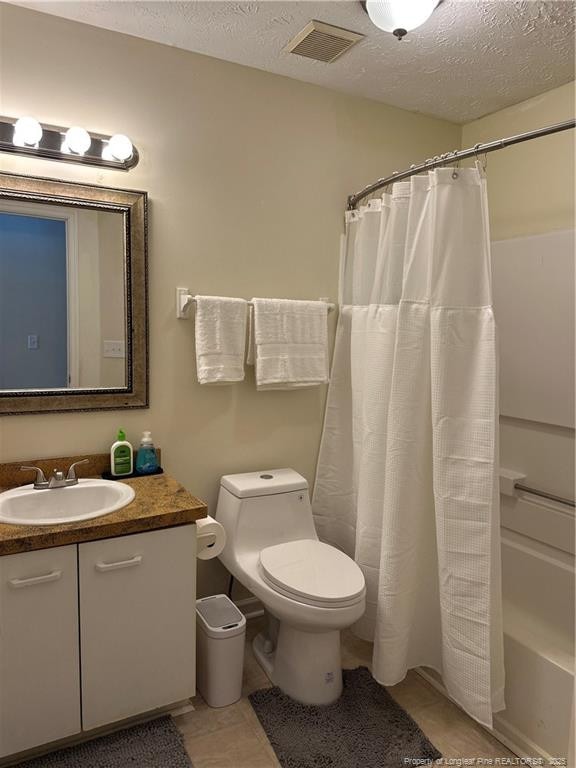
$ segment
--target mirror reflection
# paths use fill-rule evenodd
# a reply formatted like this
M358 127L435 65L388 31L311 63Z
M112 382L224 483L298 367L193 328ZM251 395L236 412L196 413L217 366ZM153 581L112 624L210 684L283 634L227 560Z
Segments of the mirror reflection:
M119 211L14 200L0 200L0 390L116 389L127 387L127 326L125 264L125 215Z

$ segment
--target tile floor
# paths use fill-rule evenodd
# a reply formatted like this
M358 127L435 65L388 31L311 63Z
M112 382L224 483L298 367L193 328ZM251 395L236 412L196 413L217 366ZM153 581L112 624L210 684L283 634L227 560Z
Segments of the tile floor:
M195 768L280 768L274 752L247 698L252 691L271 685L252 653L251 640L264 624L262 619L252 619L248 623L242 699L229 707L211 710L199 695L192 701L196 711L177 716L174 720L184 737L187 749ZM512 753L415 673L411 671L403 682L388 689L401 706L405 708L445 758L482 758L513 757ZM372 648L370 644L356 638L349 631L343 634L343 666L349 668L360 666L370 666Z

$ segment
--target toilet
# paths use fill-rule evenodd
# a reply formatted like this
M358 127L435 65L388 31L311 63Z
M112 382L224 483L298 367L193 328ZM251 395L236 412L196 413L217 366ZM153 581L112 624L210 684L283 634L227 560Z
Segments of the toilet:
M253 646L256 657L271 681L292 698L303 703L316 705L333 703L340 696L342 689L340 646L340 631L356 622L365 611L365 583L363 573L353 560L336 548L319 541L313 522L307 481L291 468L222 476L215 517L226 530L226 545L219 558L231 574L262 602L268 617L268 628L254 639Z

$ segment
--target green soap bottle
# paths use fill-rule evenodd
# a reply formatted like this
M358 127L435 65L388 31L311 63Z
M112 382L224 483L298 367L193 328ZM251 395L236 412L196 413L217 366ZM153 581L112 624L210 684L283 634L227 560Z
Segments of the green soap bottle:
M111 464L111 474L114 476L124 476L133 474L133 452L132 445L125 439L126 435L123 429L119 429L117 437L117 441L113 443L110 450Z

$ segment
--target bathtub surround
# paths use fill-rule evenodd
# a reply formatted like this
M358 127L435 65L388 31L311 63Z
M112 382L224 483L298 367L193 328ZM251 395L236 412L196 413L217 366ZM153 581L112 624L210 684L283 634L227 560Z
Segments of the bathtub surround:
M492 240L498 241L564 230L575 230L575 191L574 182L575 152L574 131L569 131L493 153L488 157L489 209ZM500 418L500 444L501 466L525 473L530 481L526 484L569 498L574 497L575 473L574 430L531 420L504 417ZM573 118L575 114L575 85L571 83L463 126L462 145L467 146ZM507 299L510 311L514 311L518 296L512 293Z
M336 300L341 210L347 194L373 178L375 168L393 169L460 145L460 126L267 73L5 4L0 6L0 100L3 114L25 114L33 110L38 119L57 125L85 125L104 134L120 130L130 136L140 151L140 163L128 173L1 154L0 167L14 172L147 190L150 198L149 266L150 302L150 411L124 414L121 421L132 443L146 426L164 448L163 463L176 478L215 507L219 476L226 472L239 472L258 466L292 466L313 481L323 414L324 388L287 392L256 392L250 370L246 381L232 387L202 387L196 383L192 325L174 319L174 286L191 285L196 292L248 297L253 295L315 299L324 295ZM0 421L0 462L20 459L32 444L36 455L47 456L104 451L118 426L117 413L10 417ZM199 595L227 591L228 576L214 561L199 570Z
M341 310L313 503L320 538L342 548L361 565L367 582L367 611L355 627L360 636L374 641L373 675L384 685L395 685L405 677L408 669L422 665L439 671L452 698L481 723L492 726L492 712L503 709L503 685L497 445L497 403L496 333L492 307L486 184L479 169L439 169L394 185L392 192L347 215Z

